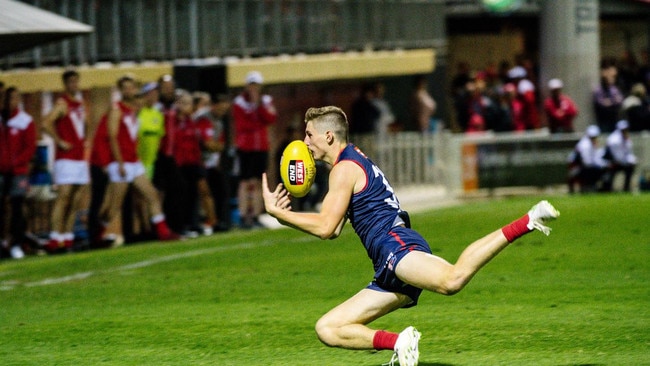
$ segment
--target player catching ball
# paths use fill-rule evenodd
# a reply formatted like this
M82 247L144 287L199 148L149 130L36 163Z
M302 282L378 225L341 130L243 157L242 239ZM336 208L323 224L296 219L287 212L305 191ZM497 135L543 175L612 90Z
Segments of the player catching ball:
M419 356L418 345L420 333L411 325L399 333L370 329L367 324L397 309L416 305L423 289L451 296L460 291L480 269L503 249L519 237L537 229L548 235L551 230L543 224L559 216L559 212L547 201L541 201L524 216L470 244L462 253L455 265L433 255L427 241L410 227L408 216L401 208L393 189L380 169L354 145L348 142L348 122L345 113L338 107L329 106L320 108L310 108L305 115L305 141L316 160L322 160L332 166L329 178L329 188L319 213L291 212L289 194L281 183L272 192L268 186L266 175L263 175L263 195L266 211L281 223L324 239L337 238L348 218L373 262L375 273L373 281L365 288L321 317L316 324L316 331L320 340L328 346L355 349L393 350L394 354L389 364L405 366L417 365Z

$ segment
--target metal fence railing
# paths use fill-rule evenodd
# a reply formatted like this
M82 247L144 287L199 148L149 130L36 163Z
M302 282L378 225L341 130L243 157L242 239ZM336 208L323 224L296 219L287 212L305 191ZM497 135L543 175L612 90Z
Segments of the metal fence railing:
M394 187L426 185L440 186L451 194L466 192L476 189L487 188L491 189L509 186L533 186L538 187L564 185L568 174L567 157L582 134L551 135L546 130L524 133L506 133L478 135L453 134L447 131L430 134L424 134L417 132L403 132L392 134L380 139L375 136L351 136L351 141L361 148L381 169ZM638 160L636 172L633 181L633 187L638 186L640 177L644 174L650 174L650 132L631 133L635 154ZM476 187L470 189L466 185L469 175L474 175L479 181ZM466 149L468 144L479 147L468 155ZM524 175L513 179L509 174Z
M96 30L91 35L81 36L6 57L2 66L8 68L21 66L34 67L49 65L94 64L99 62L156 61L190 58L273 55L285 53L321 53L342 50L411 48L429 48L444 41L444 1L439 0L32 0L22 1L93 26Z

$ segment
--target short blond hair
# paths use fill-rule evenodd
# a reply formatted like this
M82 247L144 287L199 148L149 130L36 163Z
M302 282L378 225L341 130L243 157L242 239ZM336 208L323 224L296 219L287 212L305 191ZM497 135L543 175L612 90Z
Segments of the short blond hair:
M328 130L333 132L336 138L347 143L348 139L348 122L347 117L341 108L334 106L325 106L317 108L313 107L308 109L305 114L305 123L312 122L314 126L319 132L323 133Z

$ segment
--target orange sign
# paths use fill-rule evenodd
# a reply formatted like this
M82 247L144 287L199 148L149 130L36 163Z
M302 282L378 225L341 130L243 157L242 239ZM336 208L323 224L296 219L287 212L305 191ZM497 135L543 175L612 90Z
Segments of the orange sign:
M476 144L470 143L466 143L462 145L462 174L463 188L465 192L474 191L478 189L478 165L477 148Z

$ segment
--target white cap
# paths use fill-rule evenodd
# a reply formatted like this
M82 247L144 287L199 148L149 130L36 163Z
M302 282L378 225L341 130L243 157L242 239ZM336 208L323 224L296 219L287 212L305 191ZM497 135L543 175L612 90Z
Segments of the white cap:
M621 120L617 122L616 126L617 130L620 130L629 129L629 124L627 120Z
M143 95L158 88L158 83L156 82L150 82L148 83L147 83L142 87L140 91L140 95Z
M552 90L555 89L559 89L563 88L563 84L562 80L555 78L548 81L548 88Z
M596 125L591 125L587 127L586 131L586 135L589 137L598 137L600 134L600 128Z
M250 71L246 76L245 80L246 84L251 84L253 83L258 84L262 84L264 80L262 74L258 71Z
M521 66L516 66L514 67L508 71L508 77L512 79L518 78L522 78L526 77L527 73L525 68Z

